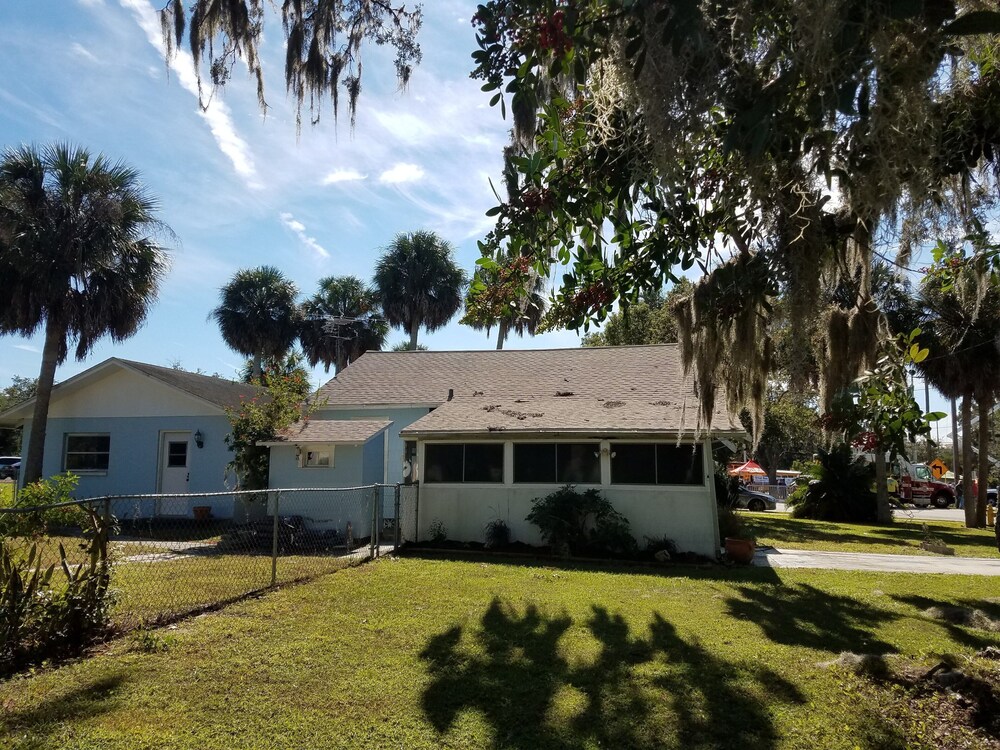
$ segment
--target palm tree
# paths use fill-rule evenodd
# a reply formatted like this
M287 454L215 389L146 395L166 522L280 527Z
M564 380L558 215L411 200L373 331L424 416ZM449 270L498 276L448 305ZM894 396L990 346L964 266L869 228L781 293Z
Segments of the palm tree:
M957 271L951 284L943 284L941 276L931 274L921 287L921 298L926 316L922 341L930 350L930 355L920 365L925 375L945 396L961 398L963 496L966 500L966 526L985 526L987 478L989 469L988 452L989 425L988 412L1000 395L1000 344L996 335L1000 327L1000 284L990 276L980 278L970 266ZM978 465L979 484L978 496L974 501L971 491L971 477L973 464L972 413L974 400L980 411L980 451Z
M368 350L379 350L384 346L390 325L380 316L373 314L377 311L379 298L376 291L355 276L320 278L318 292L301 305L303 319L299 337L305 354L312 368L322 361L327 373L332 363L336 374Z
M209 318L217 321L225 343L235 351L252 359L252 371L255 382L260 382L262 372L261 363L266 358L283 357L291 347L298 333L299 312L296 303L298 291L294 283L289 280L274 266L262 266L257 268L239 270L220 291L220 305L211 311Z
M456 263L452 246L431 231L398 234L376 264L374 280L386 320L393 326L401 327L409 333L410 349L416 348L419 329L422 325L429 332L439 329L448 323L461 307L467 278L465 273Z
M117 343L133 335L144 322L169 263L165 250L154 238L170 230L155 217L156 203L142 187L138 173L121 162L112 162L103 155L93 156L83 148L62 144L42 148L27 146L5 150L0 161L0 298L0 333L31 335L44 326L45 337L23 479L27 484L41 478L48 409L57 366L65 361L72 341L78 361L85 358L99 339L108 336Z

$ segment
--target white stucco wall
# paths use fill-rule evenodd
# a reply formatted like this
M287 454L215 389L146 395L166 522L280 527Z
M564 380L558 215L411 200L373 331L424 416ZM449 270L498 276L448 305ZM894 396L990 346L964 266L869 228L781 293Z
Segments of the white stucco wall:
M600 485L578 485L578 489L597 488L629 520L631 533L642 547L646 538L671 538L681 551L690 551L713 558L717 556L719 547L717 506L715 502L710 440L703 442L704 483L699 486L668 485L654 486L610 485L610 455L602 450L602 481ZM537 528L525 520L532 507L532 499L552 493L560 484L514 484L512 464L513 444L509 440L505 445L505 482L501 484L464 484L420 483L417 539L428 539L430 524L439 519L446 528L448 539L483 542L486 524L497 518L503 519L511 529L513 540L533 544L542 543ZM424 442L418 447L418 459L423 466ZM608 449L609 441L600 441L599 446Z

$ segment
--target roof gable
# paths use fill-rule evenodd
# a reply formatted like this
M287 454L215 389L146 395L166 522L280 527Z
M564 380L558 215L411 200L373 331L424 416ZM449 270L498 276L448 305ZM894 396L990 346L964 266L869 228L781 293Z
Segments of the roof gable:
M71 398L77 393L107 381L114 383L126 372L137 378L152 380L159 386L193 400L198 405L209 413L223 413L225 409L238 407L242 399L257 396L266 396L266 390L258 387L204 375L133 361L110 358L56 385L53 390L50 417L57 414L60 400ZM11 423L32 417L34 398L12 408L0 415L0 422Z

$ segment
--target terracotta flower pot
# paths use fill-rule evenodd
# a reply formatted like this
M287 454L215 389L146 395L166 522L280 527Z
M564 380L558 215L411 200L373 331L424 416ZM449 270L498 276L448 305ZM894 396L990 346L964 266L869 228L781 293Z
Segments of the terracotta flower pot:
M729 559L741 564L748 564L752 562L755 552L755 545L753 541L746 539L733 538L727 537L725 540L725 549Z
M207 520L211 518L212 510L210 506L196 506L191 509L195 520Z

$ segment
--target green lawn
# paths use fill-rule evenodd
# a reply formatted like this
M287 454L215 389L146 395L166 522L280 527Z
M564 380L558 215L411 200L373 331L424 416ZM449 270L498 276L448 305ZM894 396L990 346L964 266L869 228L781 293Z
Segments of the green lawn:
M923 555L936 554L919 548L925 537L924 524L932 538L940 539L955 550L955 556L997 558L999 554L993 529L967 529L961 522L939 521L925 522L913 519L898 519L886 526L839 523L790 518L787 514L764 513L742 513L748 528L755 536L758 544L791 549Z
M123 638L98 656L0 684L0 744L28 748L514 748L855 748L931 747L921 720L903 729L883 719L888 692L842 670L819 665L842 651L896 653L930 664L941 653L963 654L1000 640L1000 634L943 624L920 614L933 603L975 605L1000 618L995 578L680 567L661 573L638 569L404 559L384 560L246 601L145 638Z

